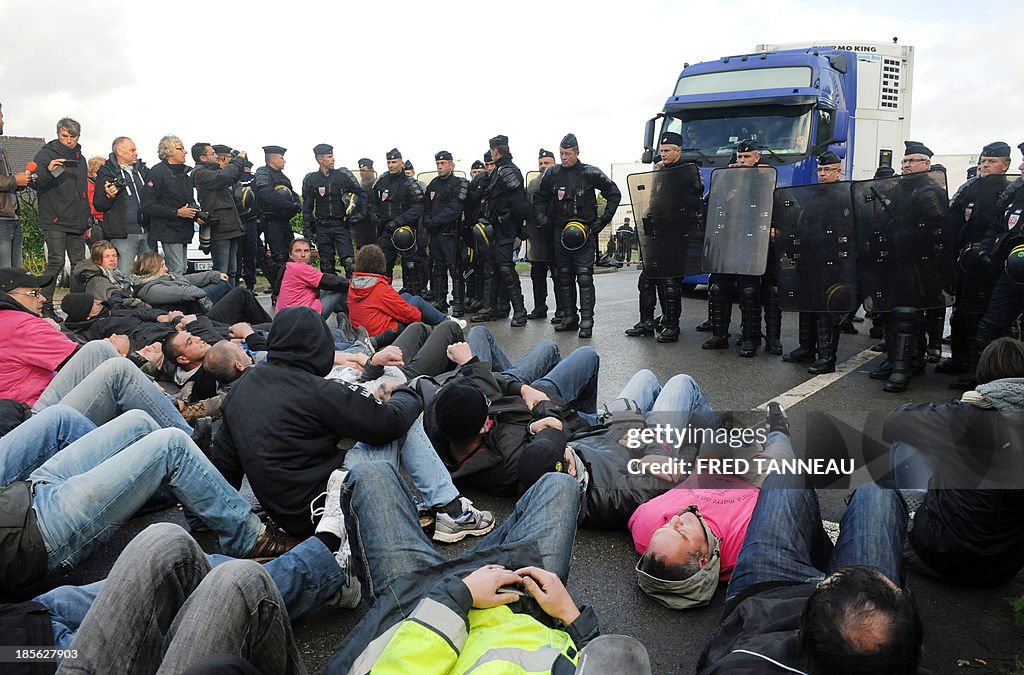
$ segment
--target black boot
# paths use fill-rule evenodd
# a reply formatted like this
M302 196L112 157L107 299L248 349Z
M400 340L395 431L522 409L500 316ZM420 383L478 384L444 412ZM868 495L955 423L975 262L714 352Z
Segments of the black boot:
M586 267L577 269L576 273L579 286L580 312L581 316L578 337L583 338L588 338L592 337L594 322L594 311L596 303L596 292L593 280L593 273L592 269Z
M459 267L450 268L452 277L452 296L451 313L453 317L459 318L463 316L465 312L465 303L466 287L462 272Z
M725 291L719 283L712 283L709 292L709 305L711 316L713 336L702 344L703 349L711 350L729 348L729 322L732 310L731 303L727 298Z
M831 316L824 315L817 318L816 333L818 358L807 370L808 374L816 375L835 372L836 362L836 355L840 330Z
M713 330L712 319L712 311L709 299L708 306L708 315L706 320L697 326L696 326L695 330L699 332L710 332Z
M800 312L798 316L799 347L784 355L782 360L786 362L811 362L815 360L818 319L816 313L806 312Z
M501 282L512 309L512 315L510 326L514 328L523 327L527 324L527 313L519 279L514 267L510 262L508 265L502 264L499 268Z
M493 275L488 277L484 277L481 289L482 301L485 303L471 319L472 322L487 322L497 320L495 304L497 299L497 289L496 285L497 281Z
M977 385L976 370L980 355L988 345L1000 331L994 324L983 319L978 323L976 335L968 342L966 358L965 371L962 376L950 383L949 388L966 391L974 389Z
M778 286L771 283L764 292L765 351L770 354L777 355L783 354L783 348L781 342L781 329L782 315L778 299Z
M654 315L657 303L656 282L648 277L645 272L641 272L638 280L639 308L640 320L631 328L625 330L625 335L633 337L642 336L654 336L655 330Z
M970 333L972 329L976 329L978 317L977 315L969 315L954 307L950 319L951 332L950 341L951 358L943 360L935 367L935 373L959 375L966 371L967 354L969 350L968 344L972 337Z
M558 332L566 332L578 330L580 323L576 308L576 301L575 297L576 287L575 275L572 268L564 267L558 269L558 281L556 292L560 298L564 313L560 322L553 328Z
M678 285L674 279L668 279L658 286L659 293L663 310L663 326L657 337L657 341L661 343L677 342L680 334L679 326L681 311L681 293Z
M740 357L754 357L757 353L757 349L760 343L761 305L757 287L748 286L741 289L741 314L743 322L742 331L742 340L740 351Z
M926 345L924 355L925 360L929 363L940 363L942 352L942 341L945 323L945 318L946 310L944 307L925 310Z
M915 365L915 359L919 358L918 349L921 338L921 312L914 307L895 307L892 313L892 330L894 337L891 342L889 356L892 366L892 372L884 386L885 391L895 393L905 391L911 381Z
M546 318L548 309L547 302L547 271L548 267L547 263L535 262L531 264L531 273L532 289L534 309L527 314L527 319L532 320Z

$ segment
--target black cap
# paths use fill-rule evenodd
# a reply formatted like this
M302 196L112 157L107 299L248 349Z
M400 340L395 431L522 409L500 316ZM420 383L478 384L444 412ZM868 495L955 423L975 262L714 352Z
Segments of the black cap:
M406 160L404 163L404 170L409 171L414 171L414 167L410 160Z
M402 159L402 154L397 148L393 148L386 153L386 160Z
M27 288L38 288L48 285L53 279L54 273L45 273L38 276L32 275L21 268L0 268L0 291L5 293L16 288L22 287Z
M920 142L907 140L909 141L905 141L905 150L904 155L917 154L923 154L930 158L934 153L927 147Z
M560 142L560 146L559 147L563 149L578 148L578 143L577 139L573 133L567 133Z
M759 152L759 147L757 143L751 139L745 139L737 142L736 149L737 153L744 152Z
M727 164L731 165L736 164L738 161L737 151L736 153L735 149L731 154Z
M453 157L451 153L446 150L442 150L435 154L435 161L440 161L444 160L449 161L453 161Z
M488 402L483 393L475 387L460 383L452 383L442 387L436 396L434 406L435 420L438 428L449 440L460 441L476 436L486 421L488 412Z
M881 166L876 169L873 178L878 179L891 177L895 175L895 171L892 167L888 166Z
M531 486L546 473L553 472L564 473L567 469L564 446L555 447L549 444L534 443L526 446L521 453L518 464L518 477L520 490L524 491Z
M475 160L471 165L471 169L481 169L485 168L484 164L483 162L479 160Z
M486 151L484 155L484 160L485 164L488 163L493 163L493 159L492 154L490 151Z
M817 161L818 165L827 165L838 164L842 161L833 151L826 151L817 157Z
M61 309L71 321L82 321L86 320L93 307L94 297L89 293L70 293L65 296L61 302Z
M1017 146L1020 151L1024 154L1024 141Z
M671 145L682 146L682 139L681 135L675 132L667 132L661 135L659 144L664 145Z
M229 146L221 144L215 144L211 146L213 150L217 154L229 154L232 152L232 148Z
M506 146L509 144L509 140L507 136L503 135L497 135L489 140L489 148L495 148L501 146Z
M273 145L269 145L262 148L265 154L278 154L285 155L287 149L280 146Z
M542 148L539 151L538 159L547 158L554 158L553 152Z
M998 141L985 145L980 154L981 156L990 157L1004 157L1009 158L1011 153L1010 147L1006 142Z
M313 149L314 155L316 156L320 155L333 154L333 146L325 143L317 144Z
M373 168L373 160L365 157L359 159L357 164L359 168Z

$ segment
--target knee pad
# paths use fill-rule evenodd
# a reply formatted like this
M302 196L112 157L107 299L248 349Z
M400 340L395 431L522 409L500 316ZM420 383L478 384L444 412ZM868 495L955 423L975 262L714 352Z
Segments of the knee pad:
M568 267L558 267L558 279L565 281L571 281L574 277L572 268Z
M593 286L593 270L588 267L577 267L575 270L575 274L578 282L581 286Z
M725 299L725 290L720 283L715 282L710 285L709 290L709 299L713 301L720 301Z
M754 303L759 302L759 288L755 286L746 286L741 289L741 301L749 303Z
M664 281L664 295L667 300L675 300L680 298L681 294L679 285L675 279L669 279Z

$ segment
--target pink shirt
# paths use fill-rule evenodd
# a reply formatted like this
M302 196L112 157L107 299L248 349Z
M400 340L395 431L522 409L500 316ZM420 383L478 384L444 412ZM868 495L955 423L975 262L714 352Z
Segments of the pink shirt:
M14 399L32 406L56 374L56 367L66 360L76 349L76 343L65 336L44 320L28 313L14 310L0 310L0 398Z
M721 567L720 580L725 581L731 577L760 490L736 476L710 475L699 476L694 473L678 486L640 505L631 517L628 525L633 537L636 550L641 554L645 552L653 532L690 505L696 505L702 517L720 540ZM695 487L699 478L701 487Z
M319 296L319 285L324 274L310 265L288 261L283 275L275 311L279 312L285 308L295 306L304 306L312 308L318 313L322 313L322 306Z

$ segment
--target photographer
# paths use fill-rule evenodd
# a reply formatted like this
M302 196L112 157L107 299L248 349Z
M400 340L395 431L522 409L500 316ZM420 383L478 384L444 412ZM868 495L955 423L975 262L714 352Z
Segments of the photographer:
M161 161L152 169L141 200L142 212L150 218L150 227L154 239L160 242L167 265L172 273L182 275L186 272L186 248L194 233L194 222L198 212L193 197L192 184L189 174L191 168L185 164L186 155L182 140L175 135L167 135L160 139L157 152Z
M103 223L104 233L118 252L118 270L126 276L130 273L131 266L139 252L148 250L140 197L149 171L138 159L136 144L129 138L122 136L114 139L111 154L97 172L96 179L97 188L92 196L93 207L104 214Z
M236 208L233 193L233 186L243 172L246 153L234 151L229 146L198 143L192 146L191 153L196 162L192 177L202 211L210 215L200 230L200 248L212 252L213 269L226 273L229 279L234 280L237 267L237 255L240 239L245 231Z

